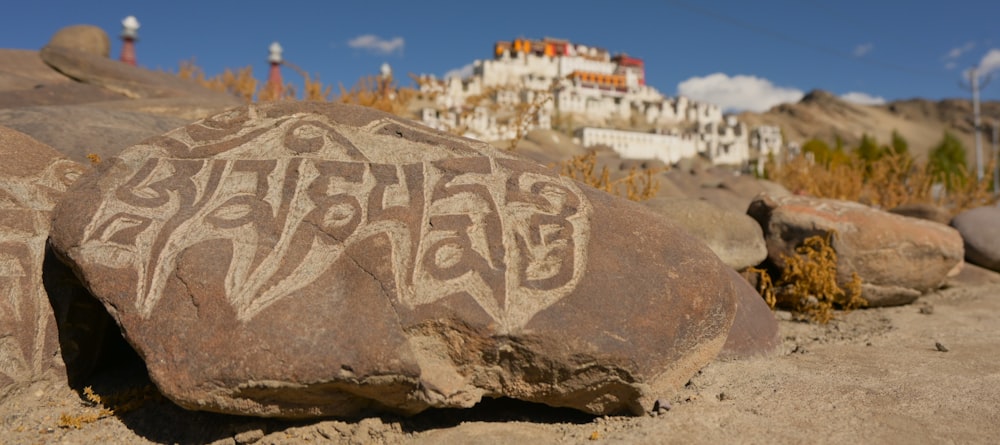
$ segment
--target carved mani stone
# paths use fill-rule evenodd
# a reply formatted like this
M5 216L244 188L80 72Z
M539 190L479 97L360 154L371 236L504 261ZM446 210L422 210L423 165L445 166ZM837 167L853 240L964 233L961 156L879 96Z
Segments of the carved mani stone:
M53 149L25 134L0 126L0 231L0 401L13 392L35 382L45 380L66 380L65 364L61 354L55 316L43 283L43 269L52 208L68 186L82 174L84 167L64 158Z
M233 109L131 147L78 182L55 212L52 244L108 308L147 365L152 379L167 397L189 409L274 417L354 416L378 410L412 414L431 407L470 407L484 397L508 397L602 414L648 410L657 396L676 390L721 350L736 310L735 276L701 243L647 209L553 174L535 163L482 143L441 133L374 110L326 103L271 103Z

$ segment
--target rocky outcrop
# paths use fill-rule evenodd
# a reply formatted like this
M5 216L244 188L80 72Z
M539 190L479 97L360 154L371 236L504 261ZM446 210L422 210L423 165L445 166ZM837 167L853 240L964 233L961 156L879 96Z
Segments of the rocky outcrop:
M67 157L76 162L89 163L88 154L96 154L102 159L108 159L116 155L125 148L146 139L187 124L191 121L186 119L110 109L88 105L65 105L0 109L0 124L27 134L54 148Z
M972 263L994 271L1000 272L1000 207L992 206L986 206L967 210L955 216L951 224L961 235L964 242L966 260Z
M853 202L797 196L775 197L761 194L750 206L748 214L758 221L763 229L768 249L768 259L780 268L785 267L785 257L795 254L794 249L810 236L835 233L831 244L837 254L837 281L842 287L850 282L853 273L857 273L863 283L862 296L872 306L885 306L911 303L923 293L939 288L945 281L950 271L961 263L963 255L962 240L957 231L945 225L888 213Z
M46 241L49 231L51 210L64 191L85 170L82 166L62 158L57 152L28 136L4 127L0 127L0 206L0 312L0 403L10 393L42 380L66 381L66 366L60 350L56 318L42 279L46 256ZM74 352L69 359L77 357Z
M437 132L374 110L343 105L299 102L247 106L228 111L129 148L77 183L55 212L52 244L114 316L163 394L185 408L248 415L285 417L350 416L378 410L412 414L430 407L469 407L485 397L507 397L601 414L646 412L658 396L674 392L720 351L730 334L743 282L702 243L648 209L556 175L533 162L481 143Z

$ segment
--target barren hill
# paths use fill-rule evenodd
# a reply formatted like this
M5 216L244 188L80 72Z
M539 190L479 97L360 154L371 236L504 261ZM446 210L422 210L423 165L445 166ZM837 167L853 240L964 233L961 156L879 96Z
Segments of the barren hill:
M970 163L974 162L974 142L971 101L966 99L946 99L937 102L923 99L908 99L875 106L850 103L822 90L813 90L797 103L778 105L763 113L744 112L738 117L751 126L765 124L781 126L788 142L804 142L812 138L818 138L832 144L836 135L840 136L848 147L856 146L863 134L873 135L880 144L888 144L893 130L897 131L908 141L911 153L917 156L924 156L940 141L945 130L950 131L961 139L967 150L967 158ZM992 127L994 120L1000 118L1000 102L981 102L981 113L984 128L983 145L988 154L991 147Z

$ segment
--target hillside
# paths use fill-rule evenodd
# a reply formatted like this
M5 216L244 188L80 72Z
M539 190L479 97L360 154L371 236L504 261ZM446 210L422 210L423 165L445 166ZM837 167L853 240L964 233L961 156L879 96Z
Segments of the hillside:
M967 160L974 163L974 142L971 99L949 99L938 101L919 99L902 100L875 106L850 103L822 90L814 90L797 103L778 105L763 113L744 112L738 118L751 126L766 124L780 126L789 142L803 142L811 138L819 138L832 144L835 135L839 135L849 147L857 144L863 133L875 136L879 143L889 143L893 129L897 131L909 142L911 152L917 156L924 156L940 141L944 130L950 131L962 140L968 152ZM981 113L986 130L983 140L984 148L990 149L993 119L1000 118L1000 102L982 102Z

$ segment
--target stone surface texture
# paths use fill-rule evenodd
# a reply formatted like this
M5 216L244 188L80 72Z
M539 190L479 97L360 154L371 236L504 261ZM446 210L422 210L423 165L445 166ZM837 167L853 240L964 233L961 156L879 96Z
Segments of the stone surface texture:
M964 240L965 252L965 258L969 262L991 270L1000 272L1000 207L994 206L985 206L964 211L955 216L950 224L958 230Z
M773 312L758 292L733 270L733 275L738 279L737 290L739 294L736 315L725 344L717 357L722 360L732 360L766 356L775 352L780 346L782 342L777 321Z
M87 156L94 153L102 159L110 159L124 149L145 139L159 135L190 123L190 119L162 116L87 105L64 105L62 106L41 106L5 109L0 109L0 124L29 135L54 148L71 160L82 163L89 163Z
M816 235L824 236L831 231L837 232L831 244L838 254L837 271L838 283L843 286L850 282L852 273L857 273L862 280L863 296L871 306L887 306L911 303L923 293L939 288L952 270L961 263L963 256L962 240L957 230L942 224L893 214L853 202L797 196L777 197L762 194L754 200L747 213L758 221L763 229L769 252L769 259L781 269L785 264L784 256L794 255L794 249L808 237Z
M85 169L81 166L65 159L51 148L28 136L8 128L0 127L0 206L0 402L11 393L37 381L65 379L65 364L60 352L56 319L43 283L43 270L46 254L46 245L50 224L50 212L64 191Z
M251 105L228 111L129 148L80 180L55 210L51 243L120 325L124 336L146 362L151 377L166 397L189 409L274 417L354 416L377 410L413 414L430 407L469 407L486 397L507 397L602 414L647 412L657 397L675 392L722 349L736 314L740 279L702 243L648 209L556 175L540 165L482 143L452 136L370 109L334 104L298 102Z
M56 46L79 51L99 57L108 58L110 51L110 41L106 32L99 27L91 25L72 25L60 29L53 35L48 43L48 46Z
M108 90L116 92L133 99L146 98L161 98L190 96L213 97L233 99L232 95L207 89L192 81L183 79L171 73L147 70L78 50L58 46L46 45L39 53L43 61L54 69L79 82L100 86Z
M735 270L740 270L757 265L766 259L768 253L760 225L752 218L743 212L728 211L702 200L689 198L654 198L642 202L647 206L676 223L707 244L710 249L724 262Z

